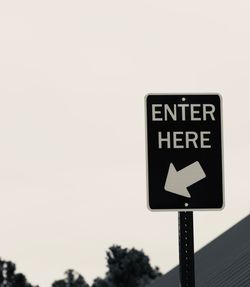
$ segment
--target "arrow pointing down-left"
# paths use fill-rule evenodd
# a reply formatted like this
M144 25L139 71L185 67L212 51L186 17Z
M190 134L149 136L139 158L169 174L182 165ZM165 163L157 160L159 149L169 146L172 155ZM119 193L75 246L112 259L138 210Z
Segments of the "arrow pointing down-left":
M178 194L178 195L190 198L191 196L187 189L190 186L206 177L206 175L198 161L197 161L178 171L174 167L173 163L170 163L170 164L165 184L164 189L172 193Z

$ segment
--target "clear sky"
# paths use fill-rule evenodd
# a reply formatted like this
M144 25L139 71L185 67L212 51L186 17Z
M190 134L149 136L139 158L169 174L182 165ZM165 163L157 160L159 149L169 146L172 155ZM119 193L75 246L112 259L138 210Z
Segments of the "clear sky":
M153 213L146 208L145 139L144 114L144 94L151 92L157 93L184 92L220 92L224 101L224 122L226 206L223 211L195 212L195 249L200 248L248 214L250 204L249 183L250 69L250 34L249 1L192 1L151 1L147 0L129 1L110 0L102 1L28 0L0 1L0 195L1 203L0 214L1 222L0 255L17 263L19 271L25 273L30 281L44 287L49 287L53 280L60 278L67 268L75 268L90 282L97 276L102 276L105 271L105 250L114 243L127 247L143 248L150 257L153 265L159 265L164 273L178 263L177 212Z

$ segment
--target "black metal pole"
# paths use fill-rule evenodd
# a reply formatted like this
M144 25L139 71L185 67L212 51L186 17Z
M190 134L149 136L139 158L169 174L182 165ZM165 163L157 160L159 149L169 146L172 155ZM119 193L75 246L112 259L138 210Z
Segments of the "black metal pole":
M193 212L179 212L178 216L179 224L179 259L180 265L179 263L180 271L180 287L195 287L195 281L194 258L194 246L193 223Z

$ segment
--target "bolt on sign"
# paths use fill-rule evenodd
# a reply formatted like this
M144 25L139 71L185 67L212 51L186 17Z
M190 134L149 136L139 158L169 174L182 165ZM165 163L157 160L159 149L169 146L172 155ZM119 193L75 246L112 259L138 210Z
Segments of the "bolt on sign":
M222 142L222 128L221 97L217 94L150 94L145 97L146 115L147 155L147 170L148 204L150 209L155 210L168 210L187 211L217 209L222 209L224 204L223 185L223 165Z

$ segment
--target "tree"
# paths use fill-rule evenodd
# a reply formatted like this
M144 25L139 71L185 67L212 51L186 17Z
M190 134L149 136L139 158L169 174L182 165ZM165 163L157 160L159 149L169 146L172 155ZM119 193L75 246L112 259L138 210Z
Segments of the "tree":
M89 287L89 286L86 282L83 276L71 269L70 269L65 272L65 278L61 280L55 281L52 285L52 287Z
M104 279L97 278L94 282L93 287L142 287L148 284L157 277L161 275L158 267L153 268L151 267L149 257L145 255L143 251L139 251L133 248L132 249L122 248L117 245L110 247L107 253L107 264L108 270Z
M98 278L95 279L92 285L92 287L109 287L110 285L107 281L107 279L102 279L98 277Z
M25 276L24 275L20 273L16 273L16 266L13 262L9 261L5 261L0 259L0 286L3 287L33 287L27 280Z

